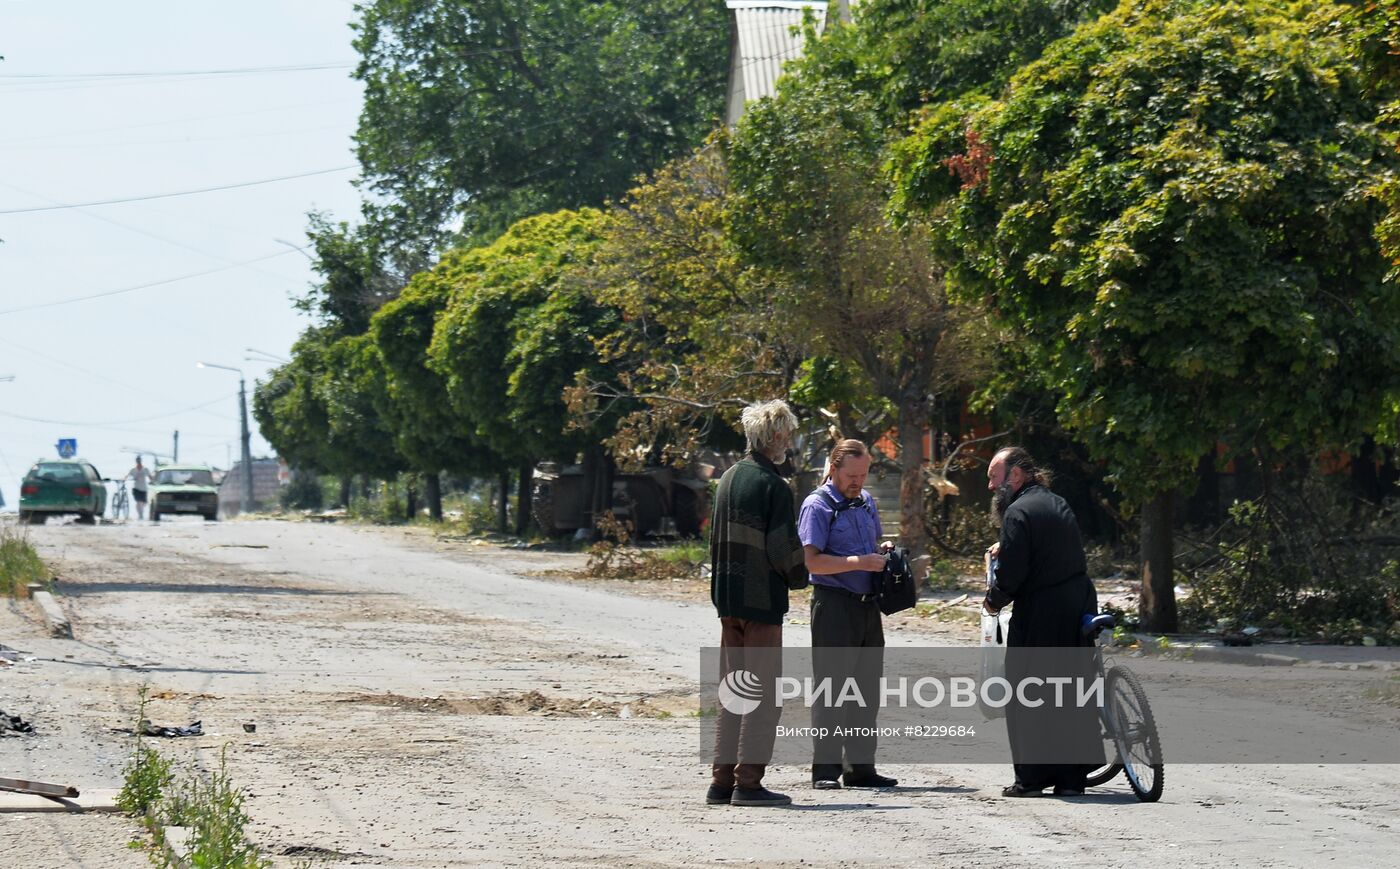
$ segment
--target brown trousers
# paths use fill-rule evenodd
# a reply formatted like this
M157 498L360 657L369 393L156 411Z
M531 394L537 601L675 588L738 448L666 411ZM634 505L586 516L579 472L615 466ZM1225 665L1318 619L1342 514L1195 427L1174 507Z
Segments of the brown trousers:
M758 788L772 754L781 708L775 701L775 684L781 670L782 626L737 618L721 617L720 679L737 670L747 670L757 676L763 688L762 702L756 710L741 716L719 707L715 755L716 760L712 768L713 783L722 787ZM747 654L747 650L755 650L757 654Z

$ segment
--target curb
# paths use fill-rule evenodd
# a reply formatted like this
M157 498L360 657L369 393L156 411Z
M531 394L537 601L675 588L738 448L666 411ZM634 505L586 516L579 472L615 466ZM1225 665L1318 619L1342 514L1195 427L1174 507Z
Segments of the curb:
M190 866L188 855L190 848L189 840L191 833L189 827L173 826L162 827L161 836L161 847L171 861L171 865L185 869Z
M51 593L43 590L40 584L31 584L28 589L33 600L39 608L52 638L73 639L73 633L71 625Z
M1143 655L1150 656L1171 655L1194 661L1255 666L1286 667L1297 666L1312 668L1347 670L1376 670L1387 671L1400 669L1400 663L1378 660L1335 662L1316 660L1298 656L1265 651L1269 647L1229 647L1214 643L1204 642L1170 641L1167 649L1158 646L1159 636L1135 632L1134 636Z

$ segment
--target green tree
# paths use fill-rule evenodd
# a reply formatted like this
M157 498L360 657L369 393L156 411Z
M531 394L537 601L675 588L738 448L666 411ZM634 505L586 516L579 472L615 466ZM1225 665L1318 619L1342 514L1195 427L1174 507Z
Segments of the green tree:
M604 239L590 269L573 272L570 279L587 283L585 291L622 313L616 329L596 341L604 368L600 376L582 378L568 396L574 417L590 421L610 414L619 420L608 446L621 463L632 467L643 460L683 463L700 445L742 449L733 427L743 406L752 400L786 395L806 352L799 340L779 322L777 301L784 291L770 272L744 264L725 231L725 214L730 188L722 147L713 141L688 156L671 162L629 192L623 202L609 211L602 229Z
M1350 47L1340 8L1325 2L1135 0L1061 41L1015 77L1004 99L973 115L967 140L986 152L981 157L914 145L926 165L906 178L933 178L932 164L980 166L966 181L946 236L961 256L952 281L963 296L983 302L1014 335L1028 370L1058 396L1057 415L1110 468L1113 485L1143 508L1143 623L1151 630L1173 630L1177 624L1171 572L1173 491L1190 483L1198 461L1222 440L1235 454L1346 445L1375 430L1400 378L1400 307L1373 234L1381 209L1366 193L1397 160L1375 129L1376 108ZM942 202L943 191L911 189L907 200Z
M475 477L497 475L501 460L476 437L471 423L453 411L442 378L428 366L428 353L437 319L447 306L447 289L433 281L431 272L420 273L398 297L381 308L371 320L369 332L384 368L386 383L376 409L393 432L397 451L423 475L430 515L439 522L442 517L440 478L442 472Z
M923 439L934 397L964 380L978 354L973 351L970 309L954 309L946 297L942 264L934 258L926 224L914 218L897 227L887 212L892 190L886 172L885 127L872 99L837 80L801 76L786 79L777 98L753 106L738 126L728 155L734 190L729 211L729 232L748 260L782 272L795 290L783 302L780 325L803 337L812 353L848 361L862 372L877 396L896 408L901 477L901 541L919 555L925 550Z
M1357 33L1357 52L1367 71L1372 93L1376 98L1385 101L1380 118L1382 128L1391 146L1400 151L1400 0L1352 0L1351 21ZM1400 283L1400 178L1393 171L1383 178L1376 188L1376 194L1388 205L1388 213L1378 227L1378 236L1393 267L1390 279Z
M381 479L389 479L405 467L394 446L393 439L374 406L384 391L383 373L366 336L337 337L327 328L309 328L293 347L292 361L272 370L267 381L256 384L252 409L260 430L277 452L293 466L340 475L364 474Z
M695 146L717 121L723 105L729 32L724 6L712 0L656 0L646 3L581 0L508 2L495 0L372 0L361 5L355 46L362 59L354 75L365 84L365 99L356 140L366 188L374 194L366 211L399 245L430 253L440 246L444 226L460 217L463 235L487 240L517 220L542 211L598 205L624 191L632 178Z
M600 212L588 208L578 212L562 211L520 221L489 246L452 251L422 280L425 288L444 288L450 294L446 310L438 317L429 351L428 367L441 378L454 414L471 423L473 435L492 452L520 468L520 533L528 517L530 479L534 465L542 459L568 459L599 437L596 431L570 431L563 391L598 362L593 338L612 330L616 312L598 304L575 284L561 279L570 268L586 267L599 241Z
M325 214L314 212L308 215L309 226L307 236L315 252L313 267L321 275L321 281L296 302L296 307L343 334L356 335L366 331L371 317L385 302L395 297L406 282L402 274L390 268L385 247L373 230L366 225L352 226L344 221L334 225Z
M1068 34L1074 27L1113 8L1114 0L862 0L855 8L854 24L830 27L822 39L808 41L804 57L788 68L798 75L846 82L856 90L875 97L886 119L902 123L910 112L976 92L993 95L999 92L1018 68L1037 58L1046 45Z

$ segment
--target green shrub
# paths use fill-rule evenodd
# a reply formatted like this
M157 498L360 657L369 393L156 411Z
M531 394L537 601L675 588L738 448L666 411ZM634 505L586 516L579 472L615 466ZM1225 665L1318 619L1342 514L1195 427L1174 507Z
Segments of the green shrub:
M285 510L322 510L325 504L324 487L321 478L314 471L298 470L293 473L289 484L281 488L278 496L280 506Z
M4 524L0 526L0 592L13 596L30 583L50 584L50 574L24 532L16 530L12 525Z
M1400 560L1392 543L1400 534L1400 518L1394 509L1380 509L1355 501L1343 481L1313 473L1292 481L1275 480L1263 496L1231 506L1229 520L1209 542L1194 544L1176 567L1192 586L1192 594L1182 607L1183 616L1197 626L1270 629L1297 638L1346 643L1400 643Z

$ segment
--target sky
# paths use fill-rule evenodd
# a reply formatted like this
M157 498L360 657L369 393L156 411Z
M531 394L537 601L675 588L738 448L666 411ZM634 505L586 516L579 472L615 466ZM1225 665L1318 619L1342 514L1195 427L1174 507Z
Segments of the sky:
M0 272L0 379L0 419L0 491L9 512L16 508L20 477L37 458L55 457L58 438L77 438L78 452L107 477L120 477L132 466L135 452L169 454L178 429L180 460L225 468L239 457L238 373L196 365L202 361L241 369L247 383L253 456L272 454L250 413L253 388L310 322L292 304L313 280L305 232L309 210L354 222L360 212L353 138L362 89L352 78L353 0L264 0L113 3L108 0L0 0Z

